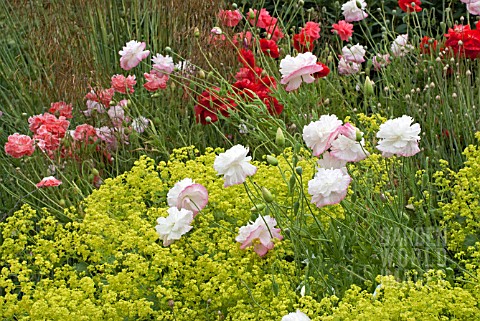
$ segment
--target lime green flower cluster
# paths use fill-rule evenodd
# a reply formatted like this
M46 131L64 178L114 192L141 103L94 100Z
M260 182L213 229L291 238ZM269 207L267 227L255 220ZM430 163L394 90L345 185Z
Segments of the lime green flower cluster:
M456 172L452 171L447 168L436 175L437 184L441 190L450 192L451 200L440 204L443 212L444 217L443 222L446 227L448 232L447 241L449 248L456 253L456 257L461 260L467 271L464 276L470 280L474 279L479 289L478 281L480 278L480 185L479 177L480 173L480 151L478 146L470 145L465 149L464 154L466 158L463 168ZM476 137L480 142L480 132L476 133Z
M299 285L304 281L303 265L295 261L293 229L288 234L285 229L296 225L297 216L306 212L291 205L306 188L307 180L313 176L315 159L300 151L295 157L290 149L279 156L277 166L254 162L259 169L253 178L255 182L224 188L212 165L220 150L208 149L202 156L193 146L174 151L169 162L156 163L143 156L130 171L113 179L106 180L104 185L85 200L78 210L66 208L65 215L73 220L64 224L48 211L36 212L26 205L0 225L0 317L6 320L245 320L278 320L299 307L314 320L354 319L356 314L365 316L364 320L387 315L391 311L401 319L421 319L420 309L429 302L432 313L442 302L443 308L433 316L470 317L480 313L470 294L464 290L452 287L439 276L424 283L398 282L388 277L377 280L383 285L376 297L353 286L342 301L334 296L318 301L309 296L300 297ZM206 187L209 193L209 204L194 219L192 230L168 247L163 247L154 228L156 219L167 214L166 194L175 183L187 177ZM261 258L251 249L241 250L235 241L239 228L257 215L260 208L265 215L275 213L284 236L266 256ZM342 219L344 214L340 205L321 209L313 208L302 224L327 224L332 219ZM274 199L267 202L262 194L262 187L268 189ZM262 204L255 214L251 210L253 204ZM455 297L455 304L446 304L451 297ZM414 312L401 315L401 310Z
M312 321L357 320L422 320L426 321L439 320L477 320L480 312L477 299L472 293L462 288L453 286L442 278L446 276L440 271L431 271L424 276L424 281L409 281L399 282L392 276L377 276L378 287L373 293L361 290L358 286L352 286L341 300L333 296L317 301L308 296L300 298L295 307L309 315Z

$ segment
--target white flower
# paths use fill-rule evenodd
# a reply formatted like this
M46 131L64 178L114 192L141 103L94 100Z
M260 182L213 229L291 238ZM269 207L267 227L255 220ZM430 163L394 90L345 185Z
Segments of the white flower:
M152 68L152 72L158 75L158 76L162 76L164 74L169 74L173 72L175 68L174 61L173 63L173 58L167 55L166 56L160 55L162 54L158 54L152 58L153 65Z
M338 71L340 75L349 75L358 73L361 69L361 64L360 64L353 62L349 62L342 57L339 61L338 67Z
M379 130L375 136L380 139L376 148L382 151L382 156L387 157L394 155L406 156L406 157L414 155L420 151L418 144L420 137L419 135L421 131L420 125L417 123L411 125L413 118L409 116L403 115L402 117L396 118L388 121L381 125Z
M215 35L221 35L223 33L221 28L219 27L214 27L211 29L211 33Z
M197 184L190 178L185 178L175 184L173 188L170 189L167 195L167 202L170 207L183 208L189 210L193 212L194 216L201 210L205 207L208 202L208 193L205 187L201 184Z
M168 246L176 240L179 240L182 236L193 228L190 224L192 223L193 219L193 212L185 209L178 210L176 207L172 207L167 210L169 215L165 218L166 217L159 217L157 220L156 230L163 242L163 246Z
M338 119L336 115L322 115L318 121L312 122L308 125L304 127L303 132L303 138L307 146L313 150L313 155L318 156L328 149L331 145L332 141L337 137L339 127L342 125L342 121Z
M317 207L322 207L328 205L338 204L346 195L351 180L350 176L339 169L329 169L319 168L313 179L308 182L308 193L312 196L311 203L315 203Z
M292 57L288 54L280 63L280 72L282 75L281 84L287 84L286 91L291 91L297 89L301 85L302 81L307 83L311 83L315 81L315 78L311 75L322 70L324 68L317 64L317 57L310 52L300 53L296 57Z
M213 165L219 176L220 175L224 175L224 187L240 184L245 182L247 176L251 176L256 173L257 169L254 165L250 164L251 156L247 156L249 150L241 145L235 145L225 152L215 157L214 165Z
M409 50L413 49L413 46L408 44L408 34L403 34L405 35L400 35L392 42L391 47L392 54L397 57L401 57L406 55L405 54L409 52Z
M330 152L327 151L322 154L322 158L317 161L317 165L321 168L330 169L339 169L346 174L348 173L347 170L346 165L347 161L336 158L332 156L331 156Z
M148 126L149 124L149 119L143 116L140 116L140 117L133 119L131 124L133 129L140 134L143 133Z
M126 120L125 115L125 113L123 107L119 105L115 106L114 106L108 109L107 113L115 127L120 127L123 121Z
M365 61L364 56L366 52L366 51L362 45L358 44L350 47L346 46L345 45L342 49L342 58L343 58L348 62L354 62L358 64L359 64Z
M139 64L141 60L145 59L150 53L148 50L144 51L146 46L145 42L139 42L132 40L127 43L119 53L121 55L120 62L120 66L125 70L129 70L135 67Z
M350 0L343 4L341 8L345 17L345 21L349 22L360 21L369 16L368 15L364 10L365 9L367 5L365 1L366 0ZM358 3L359 7L357 5Z
M357 130L358 129L349 123L347 123L339 128L339 134L336 139L332 142L331 155L336 158L349 162L357 162L366 158L370 154L363 149L364 144L363 133Z
M299 310L298 310L295 312L289 313L289 314L282 317L281 321L310 321L311 319L305 314Z

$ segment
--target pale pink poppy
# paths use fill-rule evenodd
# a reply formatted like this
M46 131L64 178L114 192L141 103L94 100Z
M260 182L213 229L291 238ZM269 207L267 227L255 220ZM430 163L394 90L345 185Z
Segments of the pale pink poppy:
M332 141L337 137L339 128L342 124L342 121L338 119L336 115L322 115L318 121L312 122L308 125L304 127L303 132L303 138L307 146L312 149L314 156L318 156L325 152L326 150L330 148Z
M350 123L346 123L345 125L339 127L338 133L339 133L335 140L332 142L330 154L334 157L348 162L357 162L362 160L366 158L369 154L364 148L364 144L363 133L359 131L359 130Z
M339 61L338 66L338 71L340 75L349 75L358 73L361 69L361 64L355 62L351 62L346 60L342 57Z
M365 1L366 0L350 0L343 4L341 8L342 12L345 17L345 21L349 22L360 21L368 17L368 14L363 10L365 10L367 5Z
M323 68L322 66L317 64L317 57L310 52L300 53L296 57L292 57L288 54L280 63L280 72L282 75L281 84L287 84L286 91L291 91L297 89L301 85L302 81L307 83L311 83L315 81L315 77L313 77L313 74L322 70Z
M167 195L167 202L170 207L184 208L193 212L194 216L206 206L208 202L208 194L207 190L203 185L195 183L191 178L185 178L175 184L173 188L170 189Z
M159 89L165 89L167 86L167 82L169 78L170 77L166 74L161 75L161 76L157 75L154 71L149 72L151 73L144 73L144 77L148 81L143 85L145 89L152 92L156 91Z
M139 42L132 40L128 42L119 53L121 56L120 60L120 64L121 68L125 70L129 70L135 67L144 59L150 54L150 50L144 50L146 46L145 42Z
M173 58L168 55L164 56L160 54L155 55L152 59L153 64L151 73L153 73L160 77L164 74L171 74L174 70L175 69L175 65L173 61Z
M280 233L280 228L274 228L277 224L275 218L268 216L259 216L256 221L240 228L239 234L236 238L236 242L242 243L239 249L244 249L248 247L253 245L255 251L259 256L263 256L270 250L274 247L273 239L275 238L279 240L283 240L283 236Z

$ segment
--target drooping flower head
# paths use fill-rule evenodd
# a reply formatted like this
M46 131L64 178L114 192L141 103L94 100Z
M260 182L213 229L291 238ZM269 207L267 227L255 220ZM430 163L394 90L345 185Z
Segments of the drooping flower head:
M299 53L296 57L292 57L288 54L280 63L280 72L282 75L281 84L287 84L286 90L291 91L297 89L301 85L302 81L307 83L311 83L316 79L311 75L322 70L322 66L317 64L317 57L310 52L305 53Z
M275 238L279 240L283 240L283 236L280 233L280 228L274 228L277 224L275 218L268 216L259 216L256 221L240 228L239 234L236 238L236 242L242 243L239 249L245 249L248 247L253 245L255 251L259 256L263 256L270 250L274 247L273 239Z
M216 156L214 163L214 169L217 171L218 175L224 175L224 187L240 184L246 181L246 177L254 175L258 169L254 165L250 164L251 156L247 156L249 149L241 145L236 145L227 150L227 151Z
M360 21L368 17L368 14L364 11L367 5L365 1L366 0L350 0L343 4L341 8L344 16L345 16L345 21L349 22Z
M55 187L61 185L62 183L61 181L52 176L51 176L43 178L38 184L37 182L36 186L37 188L48 187Z
M181 236L185 234L193 228L191 224L193 220L193 212L182 208L180 210L175 207L170 207L167 211L169 215L165 218L166 217L159 217L157 220L157 224L155 228L160 238L163 242L163 246L168 246L176 240L180 240Z
M167 202L170 207L184 208L193 212L194 216L207 205L208 201L208 193L206 189L203 185L195 183L191 178L185 178L175 184L173 188L170 189L167 195Z
M4 147L5 153L15 158L20 158L24 156L28 156L32 155L35 149L35 145L33 139L26 135L21 135L17 133L9 136L7 142Z
M144 50L146 46L145 42L139 42L132 40L128 42L119 53L121 56L120 60L120 64L121 68L125 70L129 70L135 67L144 59L150 54L150 50Z
M337 23L332 25L332 29L331 32L338 35L342 41L346 41L348 42L350 37L353 35L353 24L351 24L345 21L346 20L342 20Z
M318 156L330 148L332 141L337 137L339 128L342 124L342 121L338 119L336 115L322 115L318 121L312 122L308 125L304 127L303 132L303 138L307 146L312 149L314 156Z
M414 155L420 151L418 144L420 137L419 135L421 131L420 125L416 123L412 125L413 118L404 114L402 117L389 120L380 126L380 128L376 135L376 137L380 139L377 145L378 150L382 151L382 156L387 157L394 155L409 157Z
M332 205L340 203L341 200L343 200L347 193L348 187L351 181L351 177L340 169L332 169L318 168L314 178L308 182L308 193L312 196L311 203L315 203L318 208L328 205Z

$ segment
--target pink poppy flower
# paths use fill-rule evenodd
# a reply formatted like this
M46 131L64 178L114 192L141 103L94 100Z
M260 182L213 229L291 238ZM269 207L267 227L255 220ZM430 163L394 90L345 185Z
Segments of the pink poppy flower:
M242 16L239 10L220 10L218 17L222 25L229 27L235 27L242 20Z
M277 20L276 18L271 17L268 11L264 8L262 8L259 13L256 9L250 9L249 14L249 19L248 19L251 24L259 28L266 28L273 24L271 23L276 24Z
M51 103L51 106L49 110L49 113L54 114L58 113L57 117L58 116L63 116L68 119L69 119L73 118L72 113L72 104L68 104L62 101L60 102Z
M9 136L7 142L4 147L6 154L7 154L15 158L20 158L24 156L28 156L32 155L35 149L35 145L33 139L26 135L21 135L17 133Z
M338 134L339 129L342 125L342 121L338 119L336 115L322 115L318 121L312 122L308 125L304 127L303 132L303 138L307 146L312 149L314 156L318 156L325 152L326 150L330 148L331 144Z
M144 73L144 77L148 81L143 85L145 89L152 92L156 91L159 89L165 89L167 86L167 82L169 78L169 77L166 73L161 76L158 75L152 71L149 73Z
M348 42L350 37L353 35L353 24L351 24L345 21L346 20L342 20L337 23L338 24L333 24L331 32L338 35L342 41L346 41Z
M300 33L305 35L309 37L313 40L316 40L320 38L320 26L319 24L315 22L310 21L306 23L304 27L301 31Z
M43 178L38 184L37 182L36 186L37 188L48 187L53 187L61 185L62 183L61 181L52 176L51 176Z
M120 60L120 64L121 68L125 70L129 70L135 67L144 59L150 54L150 50L144 50L146 46L145 42L139 42L132 40L128 42L119 53L121 56Z
M279 240L283 240L283 236L280 233L280 228L274 228L277 223L275 219L269 216L259 216L256 221L240 228L239 234L236 238L236 242L242 243L239 249L244 249L248 247L253 245L255 251L259 256L263 256L270 250L274 247L273 239L276 238Z
M312 196L311 203L315 203L318 208L328 205L332 205L340 203L341 200L343 200L347 193L348 187L351 181L351 177L340 169L332 169L318 168L314 178L308 182L308 193Z
M201 210L207 205L208 201L208 193L206 188L202 185L196 183L189 178L185 178L175 184L173 188L170 189L167 195L167 202L170 207L175 207L179 209L183 208L192 211L195 217L197 213Z
M282 75L281 84L287 84L286 91L291 91L297 89L301 85L302 81L307 83L311 83L315 81L315 78L311 75L322 70L322 66L317 64L317 57L310 52L300 53L296 57L292 57L288 54L280 63L280 72Z
M125 94L128 92L130 94L134 92L134 88L133 88L136 83L136 76L134 75L130 75L127 77L118 74L111 77L111 85L113 89L117 92Z
M92 143L96 141L97 140L97 136L96 131L94 127L88 124L81 124L83 125L78 125L71 135L75 141L83 141L87 143Z
M85 116L90 117L94 111L98 112L99 113L105 113L106 109L102 104L96 101L92 100L87 100L86 104L87 108L88 109L81 112L85 115Z

